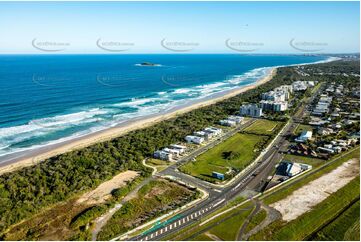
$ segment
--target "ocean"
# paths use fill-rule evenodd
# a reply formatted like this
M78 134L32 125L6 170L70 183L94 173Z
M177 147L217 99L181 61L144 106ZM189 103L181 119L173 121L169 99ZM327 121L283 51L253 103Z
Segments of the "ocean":
M324 61L329 57L321 56L279 55L194 54L190 55L173 54L165 55L0 55L0 163L4 161L9 155L68 140L121 124L132 119L154 114L166 112L171 109L225 91L251 84L269 73L272 67ZM157 65L139 65L145 62L153 63Z

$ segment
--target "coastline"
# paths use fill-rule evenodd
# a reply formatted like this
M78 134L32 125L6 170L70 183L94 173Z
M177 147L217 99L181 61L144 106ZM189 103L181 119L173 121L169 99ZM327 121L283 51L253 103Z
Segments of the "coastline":
M34 165L43 160L57 155L79 149L101 142L113 139L121 136L131 131L148 127L162 121L173 118L181 114L183 114L199 108L211 105L255 88L271 80L277 72L277 67L273 67L267 75L250 85L245 86L217 93L202 99L196 100L186 104L171 109L164 113L151 115L144 117L129 120L116 126L69 140L28 151L19 152L19 155L13 154L6 160L0 164L0 175L9 172L29 166Z

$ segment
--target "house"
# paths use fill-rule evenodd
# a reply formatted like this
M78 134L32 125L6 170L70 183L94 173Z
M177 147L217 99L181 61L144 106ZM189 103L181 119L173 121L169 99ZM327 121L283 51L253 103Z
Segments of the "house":
M342 150L343 149L339 146L336 146L332 148L336 153L340 153Z
M322 153L333 154L336 152L332 149L322 147L318 147L317 150Z
M173 157L172 154L162 150L158 150L154 152L153 157L159 159L169 161L171 161Z
M169 147L172 149L175 149L179 151L179 154L183 154L186 150L186 147L181 145L173 144L172 143Z
M318 134L321 135L328 135L334 133L333 129L329 128L321 127L319 127L317 131Z
M202 137L195 136L191 135L189 135L185 137L185 140L189 143L200 144L204 142L204 138Z
M262 116L262 108L260 107L256 104L245 104L240 107L240 114L243 116L260 117Z
M295 141L301 143L305 142L310 139L312 138L312 131L303 131L300 136L295 139Z

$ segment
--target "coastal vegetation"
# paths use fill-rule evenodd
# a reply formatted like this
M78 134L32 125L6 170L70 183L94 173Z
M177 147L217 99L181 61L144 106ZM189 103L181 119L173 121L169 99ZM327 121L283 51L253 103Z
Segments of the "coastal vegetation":
M126 202L123 205L112 217L102 229L98 235L98 240L108 240L157 217L183 205L197 198L199 194L197 191L192 191L175 183L162 180L152 180L138 191L137 196Z
M255 102L259 101L261 93L271 90L279 85L290 84L296 80L307 80L311 77L298 75L293 66L278 68L277 74L267 83L236 96L212 105L200 108L142 129L136 130L117 138L55 156L44 160L32 166L23 168L0 176L0 239L8 238L4 235L11 230L10 226L15 225L40 213L52 208L57 204L62 205L84 193L89 191L123 171L129 170L138 171L140 180L151 175L152 169L142 166L142 160L152 155L154 151L170 144L182 141L186 135L210 125L214 125L221 119L238 112L240 105L244 102ZM346 68L354 70L355 62L333 62L334 70ZM325 80L329 81L336 80L338 76L319 76L319 81ZM109 237L113 232L105 227L108 232L103 232L103 238ZM327 64L312 65L312 68L328 68ZM116 193L121 197L130 190ZM113 230L119 232L126 228L120 227ZM64 209L63 214L70 213L70 210ZM67 217L66 221L73 219ZM36 232L41 234L42 230ZM23 233L32 233L28 231Z

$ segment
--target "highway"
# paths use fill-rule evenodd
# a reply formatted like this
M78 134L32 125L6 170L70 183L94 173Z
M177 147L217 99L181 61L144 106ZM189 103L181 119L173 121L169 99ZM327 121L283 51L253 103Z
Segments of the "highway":
M238 128L233 130L226 134L221 138L210 143L181 159L175 164L162 171L159 175L170 175L178 178L182 181L201 188L207 191L209 195L207 199L184 211L169 219L169 223L163 223L160 225L128 240L139 241L159 240L185 227L197 222L203 217L226 205L228 201L234 198L247 188L248 189L256 190L259 186L273 171L274 166L281 160L283 155L280 151L284 147L289 146L286 137L293 133L304 113L302 111L295 114L276 137L270 147L262 152L260 159L255 166L252 167L229 186L221 187L209 183L179 172L177 168L182 164L191 160L226 139L253 123L255 119L251 120L247 123ZM304 110L319 92L318 90L307 101L303 100L297 108Z

